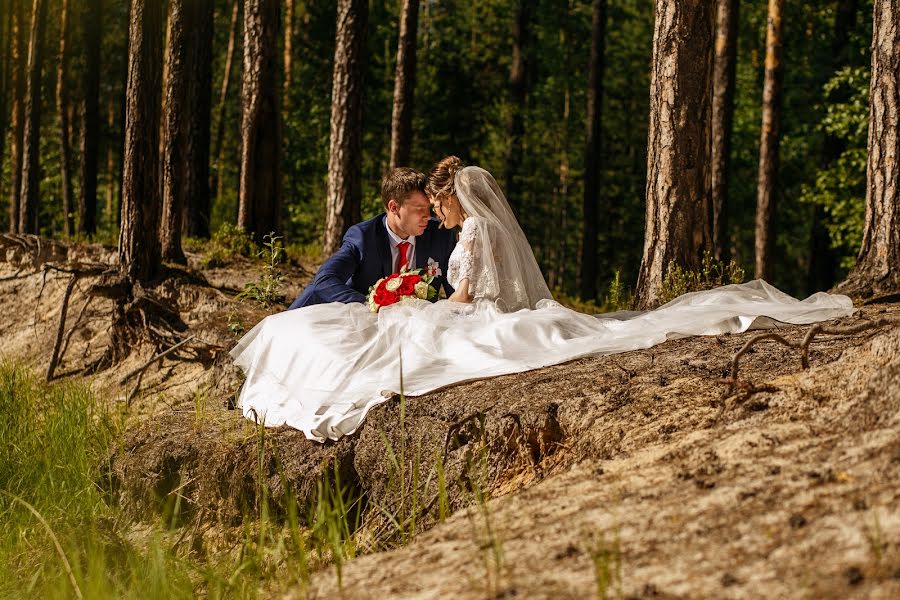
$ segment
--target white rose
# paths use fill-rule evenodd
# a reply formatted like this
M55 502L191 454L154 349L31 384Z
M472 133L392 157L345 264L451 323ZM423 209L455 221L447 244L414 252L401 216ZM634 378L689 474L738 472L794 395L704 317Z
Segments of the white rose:
M425 281L420 281L415 284L414 289L416 297L422 299L427 299L428 293L428 285Z

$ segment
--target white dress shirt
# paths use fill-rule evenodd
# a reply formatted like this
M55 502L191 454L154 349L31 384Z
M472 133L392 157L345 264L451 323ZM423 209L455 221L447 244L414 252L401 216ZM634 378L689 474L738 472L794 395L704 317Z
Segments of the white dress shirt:
M415 268L415 252L416 236L410 236L404 240L394 233L388 225L387 216L384 216L384 226L389 236L391 252L391 265L392 273L397 272L399 256L399 251L398 247L401 242L405 241L409 243L407 250L407 264L409 269Z

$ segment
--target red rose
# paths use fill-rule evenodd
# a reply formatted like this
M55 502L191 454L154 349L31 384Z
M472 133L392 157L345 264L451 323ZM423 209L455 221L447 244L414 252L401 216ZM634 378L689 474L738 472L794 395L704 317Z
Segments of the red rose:
M399 298L398 294L387 289L386 286L387 278L375 289L374 299L375 303L380 307L386 306L398 302Z
M407 296L415 294L415 284L422 280L418 274L411 274L403 277L402 282L397 291L398 294Z

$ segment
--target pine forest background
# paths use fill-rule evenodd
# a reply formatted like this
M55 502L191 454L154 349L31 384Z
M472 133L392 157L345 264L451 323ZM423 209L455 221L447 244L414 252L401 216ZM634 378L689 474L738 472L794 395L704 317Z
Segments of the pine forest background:
M592 36L592 2L585 0L427 0L419 3L410 165L426 172L439 158L453 153L494 173L508 194L551 287L570 295L580 295L589 70ZM773 284L796 296L831 287L851 268L861 243L865 205L869 72L872 31L872 1L785 2L783 21L783 82ZM64 181L67 172L74 198L79 197L84 74L91 35L100 35L98 147L97 231L88 236L74 204L69 204L76 237L116 244L121 196L129 27L129 2L105 0L0 0L3 150L0 184L0 226L9 231L13 186L12 141L13 71L27 62L14 48L14 11L20 10L29 26L36 5L44 4L43 66L41 71L38 229L42 235L65 238ZM655 3L650 0L610 0L606 3L598 179L597 297L618 271L627 286L634 286L640 264L644 234L649 94ZM325 228L337 4L332 0L288 0L280 3L278 39L278 85L282 112L280 168L281 196L278 232L292 245L320 248ZM739 3L734 121L727 203L727 253L752 275L766 40L767 2ZM237 221L241 161L242 1L214 0L211 133L211 232ZM401 3L396 0L369 1L362 93L361 218L380 212L379 181L390 164L393 102ZM62 165L58 92L62 8L68 4L66 57L61 80L67 95L69 163ZM220 104L234 10L238 15L233 62L224 103ZM516 39L525 72L517 84L511 81ZM521 123L521 146L511 160L511 122ZM214 156L218 128L222 130L221 159Z

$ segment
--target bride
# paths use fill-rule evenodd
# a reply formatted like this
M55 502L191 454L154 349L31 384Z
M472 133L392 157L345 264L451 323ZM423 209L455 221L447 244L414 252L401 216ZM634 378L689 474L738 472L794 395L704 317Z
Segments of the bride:
M586 315L566 308L553 300L528 243L495 179L481 167L463 166L457 157L446 157L431 171L426 190L435 213L445 227L460 227L459 239L447 266L447 278L455 291L448 299L433 303L423 300L404 301L372 313L364 303L334 303L314 305L269 316L247 333L230 353L247 377L238 399L244 415L270 426L290 425L316 441L334 440L357 431L368 411L402 389L411 397L464 381L531 370L579 358L647 348L676 337L718 334L772 326L777 322L803 324L850 315L854 310L849 298L820 292L800 302L760 280L687 294L653 311L634 314L625 319Z

